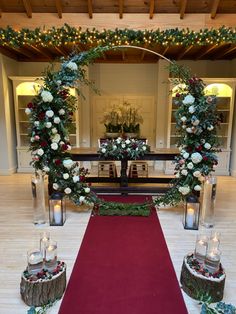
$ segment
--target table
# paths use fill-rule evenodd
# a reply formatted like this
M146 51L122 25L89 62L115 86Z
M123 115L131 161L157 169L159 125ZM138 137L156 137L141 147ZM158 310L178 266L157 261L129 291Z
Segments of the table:
M121 170L120 177L115 178L101 177L87 177L86 181L92 183L119 183L119 187L112 187L108 186L104 187L101 186L97 187L92 187L92 189L98 193L109 193L118 192L123 194L130 193L137 193L135 192L144 193L165 193L168 187L138 186L129 186L129 183L162 183L169 184L173 177L159 177L137 178L128 178L127 173L128 163L128 159L124 159L120 160L121 164ZM97 148L73 148L71 151L72 159L75 161L94 161L109 160L104 158L100 157L100 155L97 151ZM167 148L153 150L145 154L144 157L137 159L140 160L159 160L163 161L170 160L174 160L179 153L179 149Z

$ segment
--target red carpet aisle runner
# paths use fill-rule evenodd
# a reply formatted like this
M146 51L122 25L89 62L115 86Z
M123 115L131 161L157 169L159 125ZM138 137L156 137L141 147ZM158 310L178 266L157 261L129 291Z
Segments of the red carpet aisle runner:
M187 312L172 264L158 218L154 210L150 217L135 217L99 216L91 217L64 296L59 314L187 314ZM144 202L145 196L131 196L127 197L109 196L104 198L111 201L136 202Z

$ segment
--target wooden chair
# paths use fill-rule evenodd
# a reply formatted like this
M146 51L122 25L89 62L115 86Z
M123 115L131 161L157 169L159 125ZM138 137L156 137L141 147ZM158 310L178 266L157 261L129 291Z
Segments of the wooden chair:
M117 177L117 172L116 165L114 161L99 161L98 164L98 177L108 177L112 178ZM98 139L98 145L100 149L102 142L106 141L104 140L106 139Z
M129 168L129 176L130 178L143 177L148 177L148 163L145 161L132 161Z

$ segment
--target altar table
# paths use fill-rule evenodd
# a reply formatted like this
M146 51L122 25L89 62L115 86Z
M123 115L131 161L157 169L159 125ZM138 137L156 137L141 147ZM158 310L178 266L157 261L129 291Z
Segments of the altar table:
M147 184L156 183L169 184L173 177L169 177L165 176L161 177L133 178L128 178L127 172L128 164L128 159L123 159L119 161L121 164L121 170L120 177L113 178L103 177L97 177L88 176L86 179L87 182L94 183L117 183L120 185L118 187L106 186L92 186L92 190L93 190L97 193L111 193L118 192L123 194L130 193L164 193L170 187L162 186L147 186L143 185L139 186L131 186L128 184L133 183ZM167 148L163 148L161 149L156 149L146 153L143 157L138 158L137 160L169 161L174 160L179 153L179 149ZM75 161L93 161L110 160L107 158L102 158L98 152L97 153L97 148L73 148L71 151L72 159Z

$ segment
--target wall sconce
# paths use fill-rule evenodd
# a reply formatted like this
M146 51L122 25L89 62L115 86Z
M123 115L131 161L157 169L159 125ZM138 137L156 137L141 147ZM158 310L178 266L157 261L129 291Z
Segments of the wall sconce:
M51 226L63 226L66 218L66 213L65 200L62 193L56 193L58 192L51 194L50 198L49 199L49 222Z
M198 230L199 223L200 209L200 204L197 197L193 195L191 195L186 197L186 202L184 210L184 222L183 220L184 229L197 230Z

